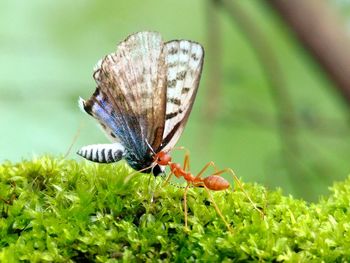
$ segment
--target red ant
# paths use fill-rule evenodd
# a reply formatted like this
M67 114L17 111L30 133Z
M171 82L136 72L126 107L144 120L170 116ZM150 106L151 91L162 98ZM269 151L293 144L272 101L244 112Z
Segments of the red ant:
M209 190L218 191L226 190L230 187L230 183L220 175L224 173L231 173L234 179L253 206L262 216L264 216L263 212L258 209L249 196L244 190L239 180L235 174L232 169L228 168L218 171L213 161L206 164L200 172L195 176L189 171L189 151L183 147L178 147L177 149L186 151L184 161L183 167L178 163L172 162L172 157L167 153L163 151L158 152L154 156L154 164L150 167L154 167L156 165L169 166L170 170L170 173L164 184L167 184L171 178L172 175L174 175L178 178L182 177L186 180L187 184L184 191L184 205L185 227L187 228L188 224L187 215L187 194L188 190L191 186L196 187L204 187L208 194L210 199L213 204L216 211L223 221L230 232L231 231L231 227L225 219L216 203L213 198ZM204 178L202 178L203 173L211 166L213 166L216 172ZM127 176L126 181L131 177ZM148 167L142 170L149 169Z

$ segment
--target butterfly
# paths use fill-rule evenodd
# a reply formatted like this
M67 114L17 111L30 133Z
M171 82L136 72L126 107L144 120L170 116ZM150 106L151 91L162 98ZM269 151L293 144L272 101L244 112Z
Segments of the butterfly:
M124 158L133 169L147 173L152 172L156 176L163 172L161 167L157 164L152 166L155 154L161 151L168 152L173 149L183 131L191 111L199 85L203 65L204 49L200 44L189 40L173 40L165 43L158 32L139 32L129 36L125 40L118 44L116 51L106 56L98 62L94 69L93 77L97 84L97 88L91 97L87 100L80 98L79 103L81 109L97 120L113 143L107 144L95 144L82 147L77 154L91 161L101 163L108 163L117 162Z

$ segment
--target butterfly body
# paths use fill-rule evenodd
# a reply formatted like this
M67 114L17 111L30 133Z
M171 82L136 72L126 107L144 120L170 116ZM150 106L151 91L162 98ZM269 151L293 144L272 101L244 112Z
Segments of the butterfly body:
M147 173L152 171L155 176L162 172L161 166L154 162L154 155L161 151L168 152L173 149L183 130L191 111L198 87L202 68L204 52L202 46L198 43L186 40L175 40L167 42L163 42L159 33L155 32L139 32L128 37L118 45L116 52L107 55L97 63L93 76L97 84L97 88L91 97L87 100L80 99L79 103L82 110L89 114L97 120L113 143L104 145L100 144L85 146L76 153L87 159L96 162L116 162L124 158L133 169ZM153 165L152 169L145 169Z
M149 173L151 172L156 176L163 172L163 170L159 165L155 165L151 168L144 170L143 170L143 169L147 167L151 167L154 162L153 153L152 155L150 154L143 156L142 159L138 159L133 153L129 154L126 154L125 159L130 166L132 168L137 171L138 171L142 170L143 173Z

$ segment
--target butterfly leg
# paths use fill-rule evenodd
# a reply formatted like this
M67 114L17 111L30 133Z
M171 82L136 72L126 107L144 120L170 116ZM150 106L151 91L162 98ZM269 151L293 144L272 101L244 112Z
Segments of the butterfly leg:
M184 198L183 196L184 202L183 200L184 204L184 214L185 226L186 230L188 228L187 217L188 217L187 212L187 193L190 186L190 183L188 183L184 191Z
M149 176L148 187L148 191L150 195L150 203L153 203L154 199L154 194L157 189L157 184L156 179L153 175L153 173L150 173ZM153 180L153 184L152 185L151 180Z
M143 171L150 169L153 169L154 168L156 164L153 164L149 166L140 170L134 171L127 175L124 180L124 183L126 183L135 175L142 172Z

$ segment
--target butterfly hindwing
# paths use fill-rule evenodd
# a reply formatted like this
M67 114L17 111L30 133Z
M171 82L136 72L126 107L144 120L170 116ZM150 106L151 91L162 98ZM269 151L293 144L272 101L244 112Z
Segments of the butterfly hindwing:
M165 121L165 127L163 137L163 142L162 149L165 151L169 151L174 147L180 136L184 128L192 108L199 84L203 64L204 52L203 47L199 44L195 42L184 40L175 40L165 43L164 51L165 61L167 71L167 99Z
M95 118L101 126L105 132L105 133L110 140L115 142L119 142L120 140L112 129L112 128L116 128L114 126L115 120L112 119L112 115L109 115L108 108L103 109L100 103L98 103L97 97L95 101L92 101L87 104L87 103L84 99L80 98L79 99L79 106L82 111L87 113ZM97 88L95 92L95 94L97 94L101 91ZM100 99L102 100L102 96Z

